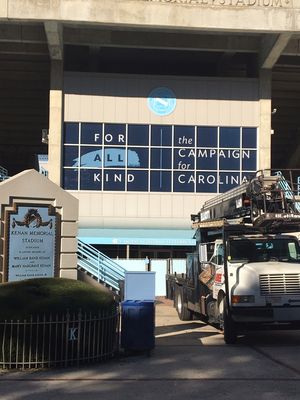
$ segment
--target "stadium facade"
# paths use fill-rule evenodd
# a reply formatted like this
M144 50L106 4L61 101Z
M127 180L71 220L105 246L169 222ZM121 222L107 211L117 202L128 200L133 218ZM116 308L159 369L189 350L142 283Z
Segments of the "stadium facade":
M189 214L198 212L205 199L238 185L257 170L268 168L298 168L300 113L300 0L21 0L0 0L1 113L0 164L8 169L10 175L35 166L39 154L48 155L48 177L79 199L79 237L114 257L142 258L146 255L156 258L182 257L194 243Z

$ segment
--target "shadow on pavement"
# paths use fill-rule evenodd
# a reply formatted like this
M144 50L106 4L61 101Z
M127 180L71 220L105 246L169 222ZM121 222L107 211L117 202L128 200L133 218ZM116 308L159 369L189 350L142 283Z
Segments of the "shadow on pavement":
M200 322L189 322L191 323L181 324L169 325L163 326L159 326L155 328L155 333L156 335L160 335L168 333L181 331L190 330L194 330L203 328L203 327L207 325Z
M237 344L247 346L274 346L279 347L294 346L300 346L300 334L299 330L265 330L261 331L250 331L243 335L239 336Z

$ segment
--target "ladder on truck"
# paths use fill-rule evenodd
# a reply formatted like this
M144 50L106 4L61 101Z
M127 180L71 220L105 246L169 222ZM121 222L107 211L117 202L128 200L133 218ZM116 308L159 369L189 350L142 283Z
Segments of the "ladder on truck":
M294 181L293 170L283 170L279 171L265 170L261 170L256 173L254 177L243 183L239 186L224 193L220 194L205 202L198 214L190 215L193 222L193 228L217 227L221 225L237 224L239 225L244 224L250 227L261 230L271 232L294 232L300 229L300 208L299 183Z

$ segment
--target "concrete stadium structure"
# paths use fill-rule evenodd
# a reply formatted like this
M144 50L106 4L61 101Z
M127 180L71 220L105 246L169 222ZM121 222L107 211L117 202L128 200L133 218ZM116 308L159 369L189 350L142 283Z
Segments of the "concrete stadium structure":
M81 239L106 251L109 255L124 257L181 257L193 243L189 215L198 211L203 201L238 184L248 175L262 168L299 168L300 86L300 0L0 0L0 127L0 165L8 169L10 175L35 166L37 154L49 154L48 170L50 179L72 193L79 201L79 223ZM42 132L48 132L48 144L42 143Z

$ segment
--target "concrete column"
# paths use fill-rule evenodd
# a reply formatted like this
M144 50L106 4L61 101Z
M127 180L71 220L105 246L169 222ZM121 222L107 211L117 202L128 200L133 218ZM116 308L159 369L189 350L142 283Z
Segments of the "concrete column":
M0 17L3 18L8 18L8 1L6 0L0 0Z
M61 187L62 149L63 117L63 60L51 60L51 79L50 86L49 109L49 140L48 149L49 161L48 163L49 179Z
M259 163L258 165L259 169L267 169L271 168L271 73L271 69L261 69L259 78L260 84L260 99L259 103L260 107L260 121L259 134L258 151Z

